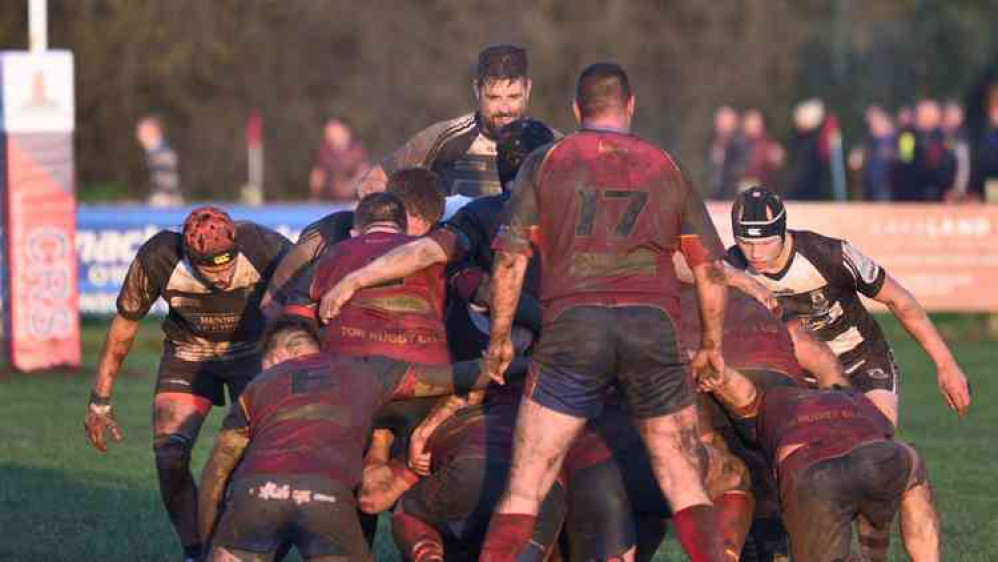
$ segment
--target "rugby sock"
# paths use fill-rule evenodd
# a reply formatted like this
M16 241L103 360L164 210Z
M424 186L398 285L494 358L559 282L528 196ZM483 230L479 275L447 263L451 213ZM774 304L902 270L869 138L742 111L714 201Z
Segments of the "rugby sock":
M746 537L751 526L754 504L753 498L749 493L741 491L733 491L721 495L715 502L718 513L718 523L725 555L728 560L737 561L744 545Z
M402 548L405 559L415 562L442 562L444 558L443 542L439 533L433 528L421 520L406 513L400 505L394 514L392 522L393 532L396 542Z
M494 513L491 519L486 537L481 552L479 562L514 562L532 537L533 530L536 519L536 515L520 514Z
M716 509L711 505L697 504L678 511L673 516L673 524L679 541L692 562L721 562L725 560L722 551L721 538L718 532L718 519Z

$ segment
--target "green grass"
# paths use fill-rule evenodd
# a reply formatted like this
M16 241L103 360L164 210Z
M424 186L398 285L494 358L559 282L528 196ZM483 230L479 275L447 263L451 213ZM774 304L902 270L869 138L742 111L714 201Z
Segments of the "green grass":
M145 324L116 386L114 404L126 438L103 455L86 446L82 423L96 358L106 325L88 321L83 328L85 366L78 372L0 375L0 536L0 560L177 560L179 549L158 497L151 450L150 407L161 336L155 323ZM932 364L894 322L881 319L894 345L903 370L901 430L904 438L915 443L927 458L944 522L946 561L998 561L998 502L991 489L991 480L998 472L998 406L989 403L998 393L998 383L989 376L996 355L994 342L986 337L981 317L940 317L941 328L954 345L953 350L973 383L974 405L968 418L960 421L945 408L936 390ZM196 467L203 465L221 416L216 408L204 431L193 460ZM376 552L379 560L399 560L387 534L380 533ZM663 546L661 560L682 560L671 541ZM903 560L899 543L894 539L892 559Z

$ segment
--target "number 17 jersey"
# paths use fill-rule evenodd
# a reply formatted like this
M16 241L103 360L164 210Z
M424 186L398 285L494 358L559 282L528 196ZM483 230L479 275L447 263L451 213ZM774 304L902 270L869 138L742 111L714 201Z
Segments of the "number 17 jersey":
M675 320L679 318L678 284L672 259L674 253L681 250L690 266L722 258L723 248L701 198L691 187L676 164L663 150L636 136L621 132L583 129L530 154L518 174L494 248L512 253L530 253L533 243L541 254L541 296L547 322L572 305L650 305L665 309Z

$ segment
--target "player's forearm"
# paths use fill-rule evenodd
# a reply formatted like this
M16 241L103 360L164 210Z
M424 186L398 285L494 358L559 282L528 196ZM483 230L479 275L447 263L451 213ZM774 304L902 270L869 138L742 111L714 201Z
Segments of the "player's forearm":
M905 329L920 345L938 367L949 367L957 365L953 355L923 308L907 290L903 290L902 296L887 304L891 311Z
M419 435L426 439L443 423L453 416L458 411L468 406L478 392L477 391L464 396L459 396L453 395L441 397L436 403L431 411L417 427L412 433Z
M437 366L413 365L409 375L415 378L414 384L403 383L392 398L396 400L419 397L442 396L453 394L466 395L471 391L483 389L489 385L492 380L485 369L483 359L459 362L449 366ZM523 358L515 358L506 370L506 380L522 379L527 373L527 360Z
M394 249L344 278L354 284L356 289L363 289L384 283L410 275L433 265L448 262L448 256L442 247L434 239L423 237Z
M727 294L726 275L719 259L711 262L705 262L694 267L693 271L696 282L696 288L701 319L701 348L708 349L720 349L723 338L723 325Z
M238 430L223 430L219 432L215 446L207 463L202 471L198 493L198 526L199 534L203 542L207 543L212 533L228 479L241 458L249 442L247 432Z
M797 318L789 322L787 326L793 342L795 355L801 366L816 377L820 387L827 388L836 384L844 386L849 384L840 362L829 346L806 329Z
M529 258L522 254L511 254L501 250L496 252L491 282L490 325L492 340L508 337L511 331L515 314L522 289L523 280Z
M758 407L761 396L756 386L746 377L736 370L726 367L722 383L714 387L711 391L724 407L736 417L742 419L756 416L758 412Z
M116 314L113 318L98 361L97 374L93 389L94 394L103 397L110 397L112 393L114 382L120 370L122 364L129 352L138 329L138 322L128 319Z

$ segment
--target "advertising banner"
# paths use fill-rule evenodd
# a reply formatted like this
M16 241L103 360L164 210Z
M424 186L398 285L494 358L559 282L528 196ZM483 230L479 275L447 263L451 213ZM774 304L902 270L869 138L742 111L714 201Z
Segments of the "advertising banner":
M998 245L993 243L998 232L998 205L972 205L825 203L799 203L787 202L788 228L813 231L824 235L848 240L853 246L879 263L930 311L971 312L998 312ZM726 244L731 244L730 203L712 202L708 204L713 219Z
M0 126L2 133L2 168L1 173L4 231L4 334L11 364L17 370L28 371L58 366L78 366L80 362L80 340L77 301L78 286L75 249L75 211L73 147L73 56L67 52L38 53L0 52Z

